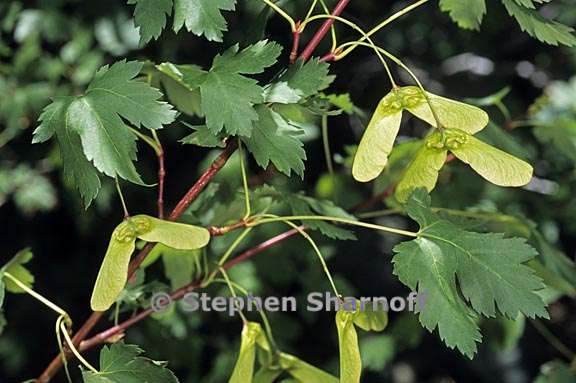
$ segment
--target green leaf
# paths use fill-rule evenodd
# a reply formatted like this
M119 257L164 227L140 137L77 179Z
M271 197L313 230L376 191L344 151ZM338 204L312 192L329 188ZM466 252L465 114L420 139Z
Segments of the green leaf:
M206 125L214 135L225 129L228 134L250 137L252 132L254 122L259 119L259 114L254 108L254 104L262 103L264 90L261 86L257 85L257 81L243 76L243 74L257 74L263 72L265 68L273 65L281 52L281 48L278 44L262 41L238 52L238 45L234 46L221 55L215 57L211 71L201 79L200 88L202 109L206 117Z
M86 208L90 205L92 200L95 199L100 189L101 185L98 173L85 156L83 152L80 137L69 129L66 123L66 112L73 98L58 98L53 101L53 103L46 107L39 119L41 123L39 127L34 131L34 136L33 143L39 143L47 141L55 134L60 149L60 153L62 158L64 178L72 183L79 190Z
M335 377L314 366L311 365L292 355L281 353L280 356L280 364L287 372L289 374L296 379L301 382L328 383L339 383L339 380Z
M256 341L259 336L262 335L262 330L259 323L252 322L248 322L244 324L242 332L241 346L238 358L234 370L228 383L248 383L252 382L256 352Z
M172 0L128 0L128 4L136 4L134 12L135 25L139 28L140 38L140 42L142 45L148 43L152 38L157 39L166 25L166 18L171 15L172 9Z
M166 247L165 248L162 253L162 259L166 277L170 280L171 288L173 291L191 283L199 270L197 268L202 251L200 249L194 250L177 250Z
M174 249L185 250L193 250L205 247L211 238L208 230L190 225L161 220L150 216L139 215L127 219L117 226L113 233L106 253L96 280L91 299L91 307L93 311L106 311L116 300L124 288L127 280L130 257L135 248L136 237L149 242L159 242Z
M453 256L444 256L441 251L435 243L425 238L420 238L413 241L403 243L393 248L396 254L393 259L394 267L394 274L398 276L401 282L405 284L413 290L418 289L419 294L426 294L426 304L419 316L420 322L430 333L437 327L441 339L451 348L457 347L464 354L471 358L476 351L476 342L480 342L481 336L476 321L476 316L458 296L455 274L457 261Z
M180 142L184 144L190 144L199 146L203 147L214 148L218 147L223 148L226 146L224 140L220 137L213 134L205 125L199 126L192 126L184 122L183 124L195 131L191 134L181 139Z
M248 149L262 168L266 169L271 161L280 172L290 177L292 170L302 178L304 174L304 160L306 160L306 153L303 147L303 143L297 137L300 133L300 131L288 123L278 114L266 106L262 105L258 105L255 109L257 120L254 124L252 133L250 137L243 137L242 139Z
M169 101L173 105L180 111L192 116L203 116L201 105L201 99L198 80L206 72L196 65L176 65L169 63L163 63L156 66L156 69Z
M378 177L388 162L388 156L392 149L394 142L399 131L402 118L402 103L398 98L396 92L391 92L384 97L380 102L362 138L355 156L352 171L353 177L360 182L368 182Z
M25 291L8 278L4 278L4 273L8 273L30 288L32 288L34 283L35 278L32 274L24 265L32 260L33 254L29 247L20 251L3 266L0 269L0 279L3 285L0 289L2 295L2 299L0 299L0 309L2 305L1 302L3 299L4 293L4 289L12 293L25 293Z
M354 324L354 319L355 313L341 310L336 313L336 323L338 332L340 356L340 382L359 383L360 381L362 369L360 352L359 350L357 333Z
M402 202L406 201L413 191L419 188L424 188L430 192L434 189L438 179L438 175L445 163L447 156L447 151L444 149L439 149L431 147L424 143L410 164L406 169L400 181L397 185L395 191L395 195L398 200Z
M555 21L546 19L535 10L530 7L523 6L516 1L510 0L501 0L510 16L514 17L520 25L521 29L540 41L554 46L561 45L565 45L571 47L576 46L576 37L573 33L575 29Z
M305 63L301 60L299 60L293 65L280 77L280 81L286 83L288 87L294 90L299 96L301 100L316 94L330 85L334 79L334 76L328 76L329 64L321 62L316 58Z
M489 122L489 115L481 109L477 107L443 97L427 92L428 99L444 128L451 129L460 129L470 134L474 134L486 127ZM437 128L437 122L427 101L425 96L419 88L415 86L402 87L399 92L406 109L420 119Z
M485 0L440 0L440 7L442 11L449 12L451 18L458 23L459 27L466 29L479 29L481 23L486 13L486 7Z
M222 11L231 11L235 10L236 0L174 0L174 31L177 32L185 25L187 30L199 36L204 35L208 40L215 41L222 41L223 32L227 30L227 24L222 14Z
M100 353L100 370L97 374L90 371L82 371L82 375L84 383L178 383L178 380L171 371L166 368L166 363L153 360L140 356L144 352L138 346L132 345L127 345L122 340L109 346L104 346Z
M145 83L133 80L142 68L143 63L120 61L110 67L106 66L100 69L84 95L71 99L57 100L46 108L41 117L41 124L35 132L34 142L44 142L55 133L61 148L65 172L70 175L83 195L86 206L94 198L99 188L99 181L84 159L91 161L98 170L113 178L119 176L134 183L143 184L132 162L136 159L136 136L124 122L123 118L138 128L142 125L149 129L158 129L174 120L175 113L168 104L158 101L162 93ZM78 147L78 141L81 142L83 156Z
M533 168L527 163L509 154L491 146L471 136L467 136L465 143L454 147L450 149L455 156L462 161L470 165L477 173L490 182L500 186L516 187L528 184L532 178L533 172Z
M413 194L406 207L408 214L419 223L421 228L417 239L394 247L394 273L409 287L426 295L425 307L420 313L420 321L430 331L438 327L441 338L451 347L455 346L471 358L476 349L475 343L481 339L476 322L476 315L459 296L462 295L477 313L492 317L496 315L496 309L513 320L521 313L529 317L548 317L545 305L537 291L544 287L541 281L525 263L536 256L536 252L521 238L506 238L500 233L476 233L463 230L451 223L443 220L430 210L430 200L422 189Z

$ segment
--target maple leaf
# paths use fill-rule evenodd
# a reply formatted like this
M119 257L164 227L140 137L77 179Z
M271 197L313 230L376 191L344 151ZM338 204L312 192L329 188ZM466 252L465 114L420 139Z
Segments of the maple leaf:
M154 383L177 383L178 380L171 371L165 367L166 363L156 361L140 356L144 352L138 346L132 345L126 345L121 341L108 346L104 346L100 353L100 371L96 373L89 371L82 371L83 379L85 383L139 383L143 382Z
M441 338L451 347L455 346L462 352L470 357L476 352L476 344L481 338L475 319L476 313L491 317L496 316L496 309L509 318L514 319L521 313L529 317L548 317L545 305L537 291L545 288L542 282L525 263L537 255L534 249L522 238L506 238L501 233L476 233L463 230L454 224L444 220L431 211L429 198L423 189L418 189L411 197L406 207L407 213L421 225L417 239L400 244L394 248L396 254L393 259L395 273L404 284L426 294L426 303L420 314L420 322L430 331L438 327Z
M264 102L263 95L264 91L262 87L258 85L256 80L243 76L243 74L259 74L266 68L274 64L281 51L281 47L277 44L264 40L250 46L239 52L238 44L234 46L221 55L215 57L211 70L202 77L197 77L193 80L199 82L202 109L206 117L206 124L213 134L218 134L224 127L228 134L250 137L254 121L258 120L259 116L253 105Z
M128 0L128 4L136 4L134 12L135 25L139 27L140 39L140 44L147 44L152 38L157 39L166 25L166 18L172 14L172 0Z
M40 118L41 124L35 131L33 142L44 142L55 134L61 149L65 176L73 181L82 194L86 207L97 194L101 183L96 172L90 165L91 161L100 172L114 178L118 176L134 183L143 184L132 162L136 159L136 136L123 119L138 128L143 126L149 129L158 129L174 120L176 114L168 103L157 101L162 96L159 91L145 83L133 80L144 64L134 61L130 62L120 61L110 67L105 66L100 69L84 94L78 97L58 99L46 107Z
M465 29L479 29L481 23L486 13L486 5L485 0L440 0L440 6L442 11L449 12L451 18L458 23L458 26Z
M215 41L222 41L223 32L227 30L227 23L223 16L221 11L231 11L235 10L236 0L174 0L174 24L173 28L176 33L184 26L189 31L199 36L204 35L208 40Z
M304 160L306 160L306 154L301 140L296 137L300 134L300 131L287 123L280 115L263 105L258 105L255 109L258 119L254 124L252 135L248 138L244 136L243 141L256 160L259 165L265 169L271 161L279 171L290 177L292 171L296 172L300 177L303 177L304 169Z

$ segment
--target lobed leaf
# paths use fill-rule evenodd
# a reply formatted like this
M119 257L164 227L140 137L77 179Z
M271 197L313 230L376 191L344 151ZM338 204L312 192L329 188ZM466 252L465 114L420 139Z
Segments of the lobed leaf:
M100 371L96 373L89 371L82 371L82 375L84 383L178 383L178 380L172 372L166 368L166 362L156 361L140 356L144 352L138 346L125 344L122 340L109 346L104 346L100 353Z
M451 18L458 23L458 26L465 29L479 29L481 23L486 13L486 5L485 0L440 0L440 7L442 11L449 12Z
M227 31L227 24L222 14L222 11L231 11L235 10L236 0L174 0L174 24L173 28L176 33L185 25L188 31L200 36L203 35L209 40L214 41L222 41L223 32Z

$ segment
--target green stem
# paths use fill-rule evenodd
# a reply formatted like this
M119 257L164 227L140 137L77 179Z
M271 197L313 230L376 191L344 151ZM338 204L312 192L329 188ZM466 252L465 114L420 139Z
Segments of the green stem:
M240 158L240 164L245 201L245 214L243 219L246 220L251 214L251 207L249 190L246 170L245 167L245 159L244 152L242 144L240 140L238 140L238 146Z
M357 42L358 45L369 47L375 49L380 52L393 61L399 66L407 72L413 79L422 92L432 113L438 128L441 132L444 129L441 123L434 107L431 102L427 92L418 78L412 70L398 58L394 55L384 49L380 47L375 47L372 45L362 42ZM343 58L337 54L335 60L337 61ZM340 46L341 48L353 43L347 43Z
M224 269L223 267L219 267L219 271L223 276L232 296L236 299L237 297L236 293L227 273ZM236 307L240 316L245 324L249 322L248 321L246 317L242 311L238 306L237 302L234 303L236 303Z
M371 36L378 32L380 30L387 25L404 15L423 4L430 0L419 0L411 5L397 12L376 26L366 33L366 35L359 40L352 43L361 43ZM341 54L343 57L347 55L353 51L359 44L351 44L351 46Z
M327 166L329 173L332 175L334 172L330 147L328 132L328 116L324 115L322 117L322 135L324 152Z
M57 340L58 345L61 357L62 363L63 364L66 376L69 383L73 383L69 369L63 345L60 328L61 323L64 318L63 315L59 316L56 322L55 328Z
M363 29L353 22L339 16L329 15L317 15L312 17L305 23L303 23L301 28L304 29L307 23L311 22L316 20L325 19L329 19L337 21L342 23L357 31L368 40L369 44L365 43L359 44L361 45L365 44L368 46L372 47L378 57L382 63L394 89L398 87L394 79L390 69L387 63L382 55L373 41L366 33ZM335 50L338 51L338 48ZM338 57L338 55L335 56Z
M332 276L328 268L326 261L325 261L319 248L312 238L303 229L286 219L283 219L283 217L272 217L279 219L277 220L283 222L299 232L299 234L305 238L309 242L313 248L322 266L323 270L326 275L333 290L337 297L341 297L336 286Z
M538 319L531 320L531 322L538 332L560 353L571 361L575 359L576 353L571 350L557 337Z
M159 142L160 141L156 142L155 139L148 136L131 127L129 127L129 128L133 134L134 133L137 137L141 139L153 149L158 156L162 151L160 144L159 146ZM152 132L155 137L156 134L153 130ZM157 135L156 138L157 140Z
M262 1L276 12L285 19L287 20L290 25L292 32L296 32L297 30L296 24L294 20L290 15L280 8L280 7L270 0L262 0Z
M264 324L264 328L266 333L267 338L271 346L272 350L274 354L278 352L278 348L275 341L273 334L272 329L265 311L259 309L258 312ZM235 289L241 292L245 296L249 296L248 291L241 286L237 283L232 281L228 281L233 285ZM212 282L221 283L227 283L229 282L224 280L217 278Z
M255 219L251 222L247 223L248 228L268 223L286 221L325 221L334 222L376 230L390 233L412 237L418 237L418 233L403 230L395 228L362 222L344 218L325 216L296 216L274 217L269 218L264 216L266 218Z
M70 337L64 324L60 322L60 327L62 334L63 334L66 341L70 350L79 361L87 368L94 373L98 373L98 370L92 366L89 362L86 361L79 352L74 345L71 338Z
M5 271L3 275L9 279L21 289L45 305L63 317L67 324L71 325L72 323L71 318L66 311L61 308L43 296L27 286L22 282L18 279L9 273Z
M126 219L130 217L125 199L120 186L118 177L116 177L115 180L115 184L119 197L120 198L124 213L124 218Z

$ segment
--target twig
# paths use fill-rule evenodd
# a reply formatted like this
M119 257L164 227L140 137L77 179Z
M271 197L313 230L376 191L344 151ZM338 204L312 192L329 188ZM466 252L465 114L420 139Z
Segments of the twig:
M170 214L169 219L176 220L194 200L206 186L222 168L235 151L237 147L236 141L232 140L223 151L184 196ZM105 312L93 312L72 338L72 343L77 347L99 321ZM53 360L37 380L40 383L48 383L62 365L62 360L59 354ZM154 244L148 243L130 263L128 275L128 279L131 278L154 246Z
M128 328L153 314L155 312L151 307L137 314L129 319L98 334L84 341L80 345L80 351L84 351L104 342L113 337L124 332ZM270 239L230 260L223 265L222 269L227 270L248 259L262 252L278 243L299 233L299 230L304 230L305 226L301 226L297 229L293 229L278 235ZM198 280L173 292L169 295L172 301L176 301L183 298L186 294L200 287L203 281Z
M300 56L301 59L305 61L309 60L315 50L320 43L328 32L334 23L334 19L327 19L313 37L304 50ZM332 16L339 16L349 4L351 0L340 0L332 12Z
M300 29L301 22L299 21L297 22L296 23L296 30L293 31L293 44L290 56L290 63L293 64L296 62L298 55L299 45L301 32Z

